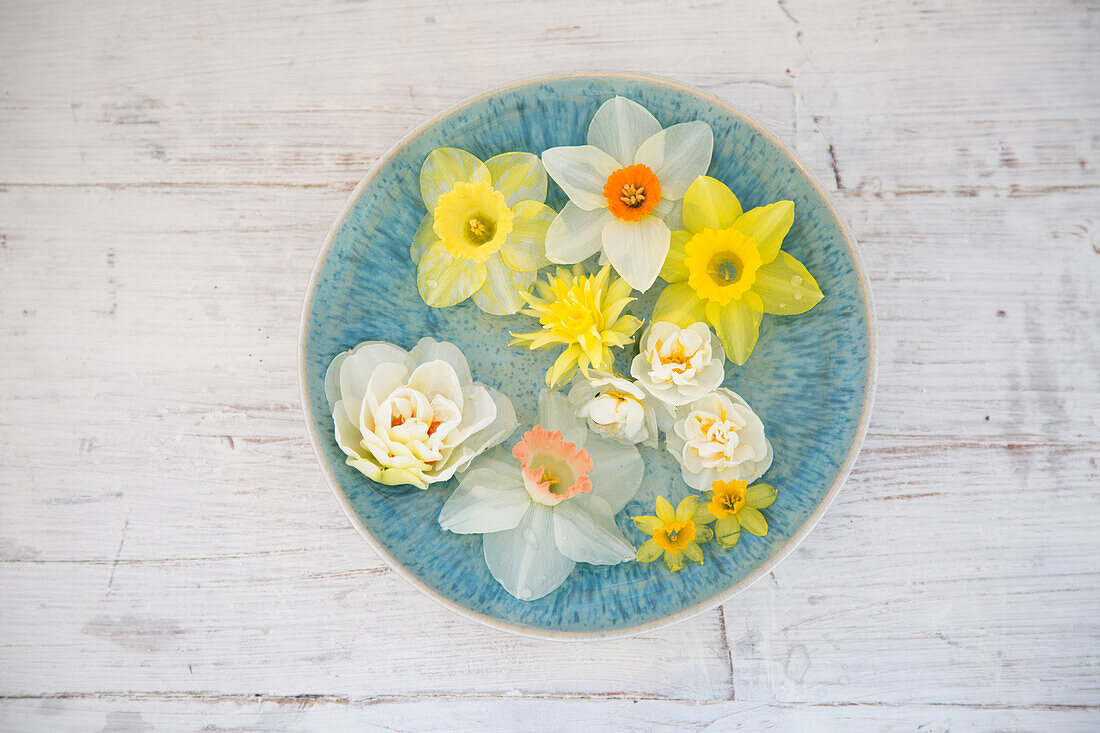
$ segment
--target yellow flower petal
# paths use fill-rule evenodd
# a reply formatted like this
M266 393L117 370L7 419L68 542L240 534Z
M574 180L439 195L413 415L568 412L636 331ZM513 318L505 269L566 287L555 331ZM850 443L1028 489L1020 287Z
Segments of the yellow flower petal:
M539 158L531 153L519 152L509 152L492 157L484 163L491 174L492 184L495 189L503 194L509 206L514 207L522 201L531 201L541 203L545 201L547 190L547 177L546 172Z
M802 263L788 253L781 251L775 259L759 268L752 289L761 299L764 313L790 315L803 313L814 307L824 297L815 280Z
M512 231L508 234L501 252L506 264L513 270L524 272L537 270L548 264L545 252L545 239L548 228L555 217L555 212L544 204L533 201L524 201L513 207Z
M482 311L494 315L507 315L515 313L523 307L524 303L521 293L530 291L536 277L536 272L518 272L508 267L498 255L485 261L486 275L484 283L473 295L474 302Z
M682 230L678 230L671 233L670 245L668 254L659 275L664 281L672 283L688 280L689 272L685 263L685 254L684 247L692 237L692 233Z
M432 244L439 241L439 237L435 234L433 226L434 222L434 217L432 212L428 212L422 219L414 235L410 248L410 253L414 264L418 264L425 250Z
M654 539L650 539L641 546L638 550L636 557L639 562L647 563L655 560L663 554L663 551Z
M663 290L654 306L651 322L665 321L672 322L683 329L697 322L702 322L706 320L706 301L699 298L687 282L678 282L667 285Z
M576 367L583 353L581 347L577 344L570 344L558 357L546 375L546 384L551 390L555 389L564 378L568 374Z
M440 242L426 248L419 264L417 274L417 285L423 300L430 306L440 308L454 305L466 299L482 286L487 276L485 264L463 258L457 258L450 254Z
M634 524L642 531L652 536L656 531L662 527L664 523L660 521L657 517L645 515L644 516L632 517Z
M665 552L663 558L666 568L671 572L675 572L681 569L684 563L684 555L678 552L676 554Z
M723 307L712 301L706 304L706 318L714 328L729 358L736 364L741 365L745 363L752 351L757 340L762 314L740 300L733 300Z
M758 510L763 509L771 505L777 497L777 490L769 484L759 483L748 487L745 501L748 506Z
M466 151L454 148L437 148L428 155L421 169L420 178L420 188L423 201L429 213L434 211L440 196L448 192L459 182L491 184L491 175L488 168L476 157Z
M675 512L671 504L662 496L658 496L656 500L656 515L663 524L667 524L676 521Z
M765 518L758 510L746 505L736 514L739 520L744 529L753 534L759 536L767 535L768 530L768 526Z
M692 233L698 233L707 228L718 230L730 228L742 213L742 206L729 187L717 180L708 176L700 176L689 186L683 201L683 220L685 228Z
M698 504L699 500L696 495L690 495L681 500L675 511L676 520L682 522L686 522L692 519Z
M715 516L705 503L698 506L692 519L698 524L707 524L716 520Z
M687 544L683 550L683 555L689 559L699 564L703 564L704 560L704 556L701 547L694 541Z
M733 227L756 241L759 248L760 255L764 263L768 263L775 259L783 240L793 223L794 205L792 201L780 201L769 205L755 208L743 214L734 222Z
M715 536L720 545L724 547L732 547L737 544L740 535L741 527L740 523L736 515L731 514L716 521L714 525Z

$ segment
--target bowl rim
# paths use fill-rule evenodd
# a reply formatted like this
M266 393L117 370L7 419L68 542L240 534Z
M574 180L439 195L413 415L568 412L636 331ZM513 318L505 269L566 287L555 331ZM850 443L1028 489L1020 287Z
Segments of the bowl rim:
M564 72L520 78L464 99L431 116L406 134L380 157L352 191L326 235L313 267L302 306L298 335L298 379L302 412L313 451L323 474L339 506L365 541L395 573L434 602L465 618L492 628L530 638L557 640L607 640L635 636L665 628L718 608L768 574L804 541L828 509L853 468L866 436L876 389L876 319L869 282L857 243L824 187L799 155L766 128L740 109L715 95L685 83L649 73L606 70ZM411 141L447 117L483 100L508 91L547 82L591 77L641 81L672 88L702 99L741 119L774 145L792 161L821 197L839 227L850 250L861 287L868 327L868 373L862 412L848 453L832 485L804 523L778 550L740 581L721 592L690 607L656 620L625 627L590 631L566 631L523 626L481 613L451 600L417 577L394 557L360 520L328 463L313 423L307 391L305 343L308 323L319 274L337 233L363 191L384 165Z

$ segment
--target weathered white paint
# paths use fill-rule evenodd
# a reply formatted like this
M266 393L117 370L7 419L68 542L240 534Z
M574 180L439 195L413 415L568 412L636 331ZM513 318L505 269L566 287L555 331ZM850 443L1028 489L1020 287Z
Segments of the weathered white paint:
M78 3L57 0L0 5L0 637L0 730L111 730L233 728L268 730L394 729L779 730L1089 729L1100 726L1100 611L1098 296L1100 277L1100 58L1096 6L1087 3L943 2L568 2ZM880 385L870 434L854 474L813 535L770 576L716 612L643 638L553 645L504 635L452 616L406 586L357 537L331 499L305 440L295 384L295 321L321 237L359 177L408 128L464 97L521 76L572 68L622 68L653 72L698 85L747 110L795 147L831 190L863 248L879 315Z

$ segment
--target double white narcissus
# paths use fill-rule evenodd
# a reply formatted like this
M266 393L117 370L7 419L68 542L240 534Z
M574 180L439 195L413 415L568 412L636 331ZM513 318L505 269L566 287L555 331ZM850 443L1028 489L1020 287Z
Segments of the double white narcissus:
M483 534L483 553L491 574L512 596L527 601L545 596L564 582L577 562L611 566L635 558L635 551L615 523L614 516L633 498L642 480L644 465L637 449L588 433L562 394L542 392L537 423L514 448L511 455L502 448L476 460L439 513L440 527L459 534Z
M518 425L512 404L506 396L473 380L467 361L457 346L425 337L410 352L385 342L365 342L335 357L326 372L325 391L332 412L337 443L347 456L346 463L373 480L386 485L410 484L424 490L436 482L445 481L468 466L475 456L507 439Z
M547 229L555 214L544 202L547 188L546 172L536 155L518 152L504 153L483 162L463 149L439 148L431 152L422 166L420 177L421 194L427 211L416 232L409 252L418 266L417 283L421 296L430 307L448 307L472 297L479 309L496 316L514 313L523 306L522 294L529 292L539 268L546 264L544 241Z
M752 481L764 474L771 465L773 457L772 447L765 434L761 420L740 396L726 388L719 388L714 392L679 408L671 431L666 433L666 447L680 463L684 480L691 488L702 491L710 489L715 481Z
M714 341L709 327L704 323L695 323L683 328L667 321L654 321L639 341L639 353L631 363L631 375L655 398L674 407L686 404L715 390L724 380L725 355L721 344Z
M710 163L713 145L712 129L702 121L683 122L663 129L655 117L639 103L617 96L600 106L588 128L587 145L546 149L541 157L548 173L570 198L568 203L554 219L546 235L546 254L551 261L564 264L581 262L602 249L607 261L628 284L643 292L653 284L668 254L671 228L679 226L679 203L693 180L706 173Z
M744 212L739 201L729 188L715 179L703 175L689 186L684 199L683 220L686 231L673 231L667 259L660 273L661 278L669 282L654 305L652 320L666 320L682 325L705 321L715 329L729 358L739 365L745 362L754 348L763 314L793 315L808 311L823 298L820 288L802 263L779 248L793 223L794 205L792 201L780 201Z
M587 426L598 435L620 443L631 445L641 443L656 448L658 443L657 416L646 392L631 381L608 373L590 372L587 378L581 374L575 375L568 397L578 417L586 421Z

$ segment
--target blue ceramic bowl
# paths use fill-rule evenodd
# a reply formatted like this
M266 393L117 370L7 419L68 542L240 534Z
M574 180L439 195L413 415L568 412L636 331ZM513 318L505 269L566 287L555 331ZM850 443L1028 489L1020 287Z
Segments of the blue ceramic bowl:
M763 128L723 101L677 83L633 74L584 74L524 81L467 101L422 125L391 150L356 188L325 241L309 285L300 330L300 383L309 434L325 474L347 516L394 570L436 600L463 615L501 629L542 637L612 637L653 629L713 608L769 571L807 534L838 490L854 462L867 425L874 382L873 321L865 276L854 244L820 186L795 156ZM326 368L335 355L365 340L385 340L409 349L424 335L454 342L464 350L476 378L512 397L522 426L531 426L544 374L556 351L530 352L506 345L509 330L529 331L537 322L525 316L497 317L484 314L469 302L443 310L426 307L418 293L408 245L424 212L418 189L419 169L430 150L444 145L466 149L484 160L502 151L540 152L554 146L583 144L589 121L602 101L620 94L649 108L664 126L691 120L705 120L714 130L714 151L709 173L731 187L746 209L785 198L795 202L795 222L783 246L811 270L826 298L809 313L792 317L766 316L754 353L743 368L728 364L726 385L745 397L762 418L776 455L765 479L779 490L779 499L765 512L771 529L765 538L745 534L734 549L705 546L706 562L671 575L660 563L604 567L579 564L561 587L535 602L518 601L492 579L483 560L480 537L442 532L435 519L455 482L426 491L377 485L349 467L335 441L323 384ZM617 518L626 536L640 546L645 539L628 517L651 513L658 493L675 501L689 493L675 461L662 445L661 450L642 449L647 475L636 497ZM634 314L647 320L659 287L631 306ZM548 204L559 210L566 200L552 181ZM619 371L628 374L629 348L619 355Z

